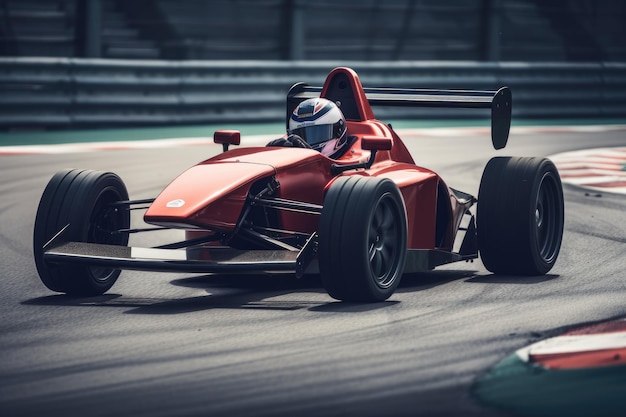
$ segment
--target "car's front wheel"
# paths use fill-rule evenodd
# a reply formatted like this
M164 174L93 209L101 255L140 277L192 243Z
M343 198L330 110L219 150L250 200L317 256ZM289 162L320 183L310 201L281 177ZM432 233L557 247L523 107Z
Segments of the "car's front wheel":
M60 231L67 226L60 237L64 241L88 242L117 245L128 245L128 234L118 232L130 226L130 211L111 203L128 200L128 194L125 185L117 175L107 172L74 169L62 171L54 175L45 188L39 204L35 220L33 240L33 247L36 266L41 280L48 288L54 291L75 295L98 295L107 291L116 281L120 273L117 269L81 265L49 264L44 260L44 246Z
M321 278L325 288L332 297L339 300L361 302L383 301L391 296L397 288L403 273L407 247L407 225L406 214L402 196L396 184L389 179L372 177L350 176L339 178L330 186L325 198L318 229L319 239L318 258Z

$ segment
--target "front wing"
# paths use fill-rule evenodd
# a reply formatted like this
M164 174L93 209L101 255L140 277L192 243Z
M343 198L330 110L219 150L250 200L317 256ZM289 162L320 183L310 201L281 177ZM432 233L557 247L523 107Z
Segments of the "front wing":
M281 271L295 273L298 278L307 273L319 273L318 264L315 258L316 239L312 237L300 251L281 250L242 250L225 247L197 247L181 249L168 249L133 247L80 242L67 242L49 245L43 252L44 260L49 263L68 263L133 270L171 272L208 273L231 273L276 272ZM458 254L439 250L408 250L404 273L429 271L437 266L466 259L467 258Z

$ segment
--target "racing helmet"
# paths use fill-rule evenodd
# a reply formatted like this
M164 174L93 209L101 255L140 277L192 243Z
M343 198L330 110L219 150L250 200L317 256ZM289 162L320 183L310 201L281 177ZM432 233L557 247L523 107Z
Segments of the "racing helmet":
M342 154L348 144L346 130L346 124L345 117L336 104L329 100L322 98L312 98L303 101L295 108L289 120L288 133L298 135L303 139L314 149L331 158L337 157Z

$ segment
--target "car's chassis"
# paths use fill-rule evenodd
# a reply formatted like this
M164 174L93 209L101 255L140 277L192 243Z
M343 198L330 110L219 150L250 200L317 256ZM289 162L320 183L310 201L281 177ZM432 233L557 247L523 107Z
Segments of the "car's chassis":
M292 272L299 278L306 274L319 274L316 257L318 240L317 232L310 234L259 226L252 226L246 220L253 207L258 209L285 210L316 215L321 215L323 206L299 201L268 197L276 185L269 185L256 195L248 195L243 213L233 233L212 233L202 237L184 240L148 248L84 242L65 241L63 236L68 224L43 246L43 259L50 263L71 263L118 269L169 272L210 273L282 272ZM465 213L468 218L467 226L458 229L465 232L458 253L432 249L408 249L403 273L425 272L445 264L464 260L468 261L478 258L474 217L469 210ZM128 211L145 209L154 199L113 202L104 209L110 211ZM145 233L168 229L163 226L137 229L99 230L112 236L126 234ZM263 249L236 249L227 245L236 235ZM469 206L476 201L470 195L454 190ZM206 246L217 242L220 246Z

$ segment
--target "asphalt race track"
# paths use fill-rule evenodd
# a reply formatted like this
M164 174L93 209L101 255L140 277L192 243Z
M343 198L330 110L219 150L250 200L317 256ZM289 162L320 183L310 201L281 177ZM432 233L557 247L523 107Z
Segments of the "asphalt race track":
M39 282L32 257L32 228L39 198L49 178L58 170L69 167L114 171L124 179L133 199L153 197L180 171L222 149L213 144L204 146L64 154L0 156L0 258L2 262L0 285L0 411L3 416L135 415L146 416L507 416L508 412L487 407L472 397L471 385L493 365L522 347L578 325L626 316L626 197L565 186L566 226L560 258L549 275L537 277L493 276L479 262L454 264L428 273L405 276L397 293L384 303L362 305L338 303L326 295L315 276L297 280L292 276L202 276L125 271L110 292L102 297L76 299L52 293ZM487 134L463 138L422 136L405 139L417 163L438 171L450 186L476 195L482 170L493 155L544 156L578 149L626 145L626 131L599 132L512 133L507 149L494 152ZM133 245L151 245L168 236L158 235L130 239Z

